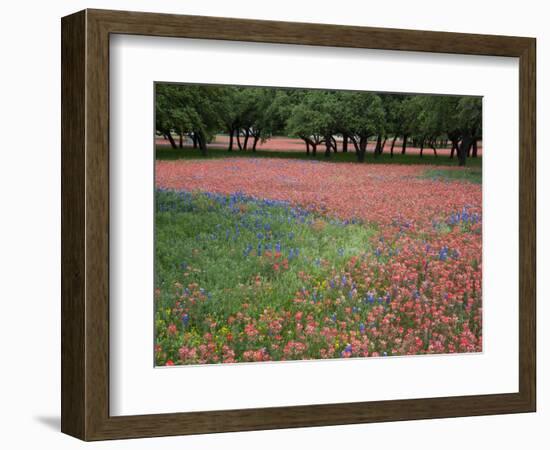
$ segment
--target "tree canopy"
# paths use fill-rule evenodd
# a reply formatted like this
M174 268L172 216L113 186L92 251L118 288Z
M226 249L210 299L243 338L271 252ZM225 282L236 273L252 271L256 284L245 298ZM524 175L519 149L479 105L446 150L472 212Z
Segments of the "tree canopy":
M375 156L384 151L386 139L391 138L391 157L397 139L401 139L401 153L405 153L410 141L419 147L421 157L425 148L432 148L435 154L437 142L451 142L450 158L456 154L460 165L465 165L467 156L477 157L477 142L482 136L482 98L435 95L413 95L344 91L196 85L156 84L156 133L168 139L173 148L178 146L173 136L179 137L179 147L187 136L206 155L207 144L216 134L227 133L230 137L228 150L256 151L257 142L263 142L277 134L303 139L308 154L316 154L318 145L324 145L326 157L339 150L336 137L341 138L342 151L348 152L348 144L352 145L360 162L364 161L369 140L376 140Z

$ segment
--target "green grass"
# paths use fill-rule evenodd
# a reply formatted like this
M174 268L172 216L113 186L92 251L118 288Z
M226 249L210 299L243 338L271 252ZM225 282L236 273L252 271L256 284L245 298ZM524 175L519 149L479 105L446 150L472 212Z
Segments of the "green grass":
M422 177L425 178L442 181L463 181L478 184L482 184L482 171L481 167L466 167L460 170L444 169L434 169L426 170Z
M370 249L369 241L376 229L360 224L316 216L312 213L277 202L250 199L243 196L215 196L210 194L157 191L155 283L160 293L157 303L157 313L173 307L179 291L194 282L203 289L209 300L198 303L192 317L200 319L190 325L199 333L205 333L204 317L224 322L229 315L243 311L243 303L249 302L252 309L248 311L252 316L261 314L265 308L289 308L296 293L302 288L311 289L316 283L326 279L332 271L340 269L351 256L363 254ZM288 267L284 267L283 259L288 259ZM274 256L279 249L280 257Z
M305 152L268 150L246 151L235 151L229 152L225 149L213 148L208 148L208 156L203 156L198 149L187 148L181 149L175 149L165 146L157 146L156 151L156 160L163 160L196 159L216 159L230 157L280 158L291 159L314 160L339 163L342 162L358 162L354 151L350 151L346 153L339 152L332 155L328 158L324 156L324 151L319 150L316 156L308 156ZM429 153L421 157L418 155L408 155L394 154L393 159L388 152L376 157L371 153L367 154L364 164L404 164L408 165L413 164L425 165L458 166L458 161L456 158L452 159L445 155L435 156ZM476 167L480 168L482 164L482 157L470 158L467 161L467 167Z

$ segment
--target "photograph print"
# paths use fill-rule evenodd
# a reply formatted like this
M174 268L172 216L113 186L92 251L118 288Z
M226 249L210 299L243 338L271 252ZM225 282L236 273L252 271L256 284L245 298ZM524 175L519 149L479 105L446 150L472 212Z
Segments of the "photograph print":
M310 89L155 83L155 262L154 266L155 366L170 366L404 356L482 352L482 97Z

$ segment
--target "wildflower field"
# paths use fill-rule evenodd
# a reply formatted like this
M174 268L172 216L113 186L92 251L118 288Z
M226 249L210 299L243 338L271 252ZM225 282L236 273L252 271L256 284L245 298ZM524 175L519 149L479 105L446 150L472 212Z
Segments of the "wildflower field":
M229 158L156 161L155 356L157 365L173 365L296 360L467 352L479 352L482 348L482 191L476 177L463 176L467 169L434 167L422 165L327 163L308 159Z

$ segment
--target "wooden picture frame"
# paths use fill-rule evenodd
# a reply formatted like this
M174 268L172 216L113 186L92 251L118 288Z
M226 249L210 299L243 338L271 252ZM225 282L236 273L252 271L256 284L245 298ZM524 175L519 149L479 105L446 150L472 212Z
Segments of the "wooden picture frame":
M526 412L536 411L536 258L536 200L536 133L535 108L536 41L532 38L297 23L98 10L87 10L62 18L62 408L61 427L63 432L84 440L97 440L346 424ZM253 409L128 416L109 416L109 38L110 34L122 34L359 48L514 57L519 58L520 176L519 201L519 393L280 407Z

